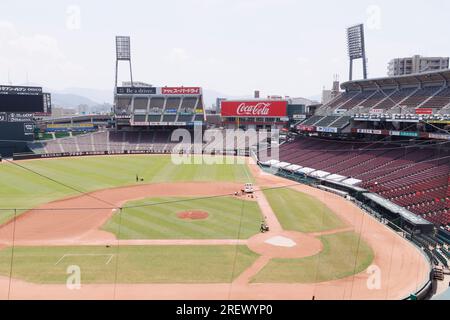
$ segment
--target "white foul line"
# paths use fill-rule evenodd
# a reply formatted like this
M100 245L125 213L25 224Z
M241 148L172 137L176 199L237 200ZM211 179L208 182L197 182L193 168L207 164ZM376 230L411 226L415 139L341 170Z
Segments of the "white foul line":
M110 258L106 261L105 265L108 265L111 261L115 255L113 254L65 254L54 264L57 265L64 259L64 258L72 256L105 256Z

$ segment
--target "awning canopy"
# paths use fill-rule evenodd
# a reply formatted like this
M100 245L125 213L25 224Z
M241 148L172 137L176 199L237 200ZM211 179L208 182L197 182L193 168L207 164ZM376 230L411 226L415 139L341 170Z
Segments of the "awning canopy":
M431 225L433 224L420 217L414 214L408 210L393 203L389 201L378 195L371 193L367 193L363 195L368 199L372 201L382 207L388 210L401 216L405 220L415 225Z

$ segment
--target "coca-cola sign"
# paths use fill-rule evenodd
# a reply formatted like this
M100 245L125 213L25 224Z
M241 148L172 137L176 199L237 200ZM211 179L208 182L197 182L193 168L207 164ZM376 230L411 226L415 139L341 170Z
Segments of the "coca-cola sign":
M221 113L223 117L286 117L287 113L287 101L278 101L221 101Z

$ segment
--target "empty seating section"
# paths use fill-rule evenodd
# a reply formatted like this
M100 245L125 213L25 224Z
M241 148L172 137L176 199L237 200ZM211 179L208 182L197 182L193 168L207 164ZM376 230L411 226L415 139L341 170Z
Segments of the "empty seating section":
M194 120L195 121L204 121L204 115L202 114L196 114Z
M138 138L138 143L137 150L151 150L153 149L154 133L155 132L140 132Z
M150 105L150 113L155 112L160 113L164 107L165 103L165 99L163 98L151 98Z
M401 106L406 106L410 108L414 108L417 107L423 103L435 94L441 89L437 87L426 87L428 88L424 88L420 89L407 99L401 103L403 105Z
M193 117L195 116L191 115L188 115L180 114L178 117L177 121L180 122L191 122L193 121Z
M362 103L369 98L376 92L374 91L364 91L360 93L359 93L350 100L339 107L339 109L344 109L349 110L355 108L353 107L361 106Z
M160 97L149 98L145 97L137 97L132 100L128 98L119 98L120 102L119 104L124 108L119 110L118 114L130 115L134 123L143 123L148 122L152 123L159 122L183 122L204 121L203 114L196 114L196 110L203 110L202 101L200 98L194 97L170 97L166 98ZM130 113L130 109L129 104L134 105Z
M360 105L366 108L372 108L374 107L383 100L391 95L395 90L396 89L383 89L385 90L380 90L375 93L367 99L364 101L360 103Z
M167 98L166 105L166 110L178 110L180 106L181 100L180 98Z
M404 88L394 92L394 93L382 100L382 102L376 105L377 110L378 109L390 109L396 106L401 102L407 98L417 90L417 88Z
M442 108L449 105L450 103L450 88L445 88L440 91L433 97L428 101L425 103L423 107L430 108Z
M314 116L302 122L301 125L311 126L326 127L331 127L341 129L345 128L346 126L350 124L350 120L351 118L347 116L328 116L324 117L320 116Z
M378 89L366 88L361 91L347 91L342 93L334 99L317 110L316 115L326 116L332 114L333 110L353 110L357 113L361 114L368 113L372 109L379 109L389 111L392 113L399 113L399 107L404 107L409 109L403 109L402 113L406 112L415 114L415 108L433 108L438 109L449 108L446 112L442 113L437 109L437 113L447 114L450 113L450 89L448 85L444 86L435 84L427 84L422 87L409 85L401 88L397 88L392 85L384 87L379 87Z
M198 98L189 98L189 97L183 99L181 107L180 112L193 112L196 106Z
M326 116L328 117L324 117L316 123L315 122L315 126L318 126L327 127L338 119L340 117L332 116Z
M146 115L134 115L134 122L145 122L146 120Z
M28 145L33 152L37 153L88 152L104 152L108 151L115 152L122 152L128 150L149 150L170 151L179 142L170 142L171 131L109 131L99 132L72 137L53 140L42 142L33 142Z
M142 110L146 110L147 108L148 102L148 98L135 98L134 101L134 109Z
M156 150L168 150L168 148L167 148L170 141L171 136L171 132L169 131L156 131L154 136L153 143L153 149Z
M164 115L163 118L163 120L161 121L166 122L175 122L177 115Z
M329 107L333 108L338 107L343 104L345 103L360 93L356 91L357 92L345 92L343 93L328 104Z
M115 112L120 115L121 114L129 114L130 112L132 100L133 99L129 98L120 97L117 101L116 108Z
M148 117L148 122L160 122L161 120L161 115L154 115L150 114Z
M336 141L301 137L294 141L280 146L280 161L286 162L361 180L360 186L371 191L379 194L392 202L404 207L410 211L438 225L450 225L450 142L439 148L429 145L403 146L392 143L369 143Z
M350 121L350 117L348 117L344 116L339 118L329 126L334 127L340 129L342 129L349 125Z
M324 117L321 116L312 116L312 117L308 119L303 122L302 121L302 125L314 126L312 125L314 125Z

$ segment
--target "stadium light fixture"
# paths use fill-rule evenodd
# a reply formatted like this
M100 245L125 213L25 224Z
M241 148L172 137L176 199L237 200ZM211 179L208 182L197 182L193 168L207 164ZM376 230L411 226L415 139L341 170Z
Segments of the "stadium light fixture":
M116 36L116 56L117 60L122 61L130 61L131 59L130 41L130 37L128 36Z
M350 60L349 81L353 80L353 61L358 59L362 59L363 63L363 75L364 79L367 79L367 64L365 47L364 24L360 24L347 28L347 35L348 53Z
M117 89L118 77L118 71L119 61L128 61L129 63L130 75L131 80L131 84L133 87L133 77L132 73L131 56L131 52L130 37L128 36L116 36L116 69L115 86Z

